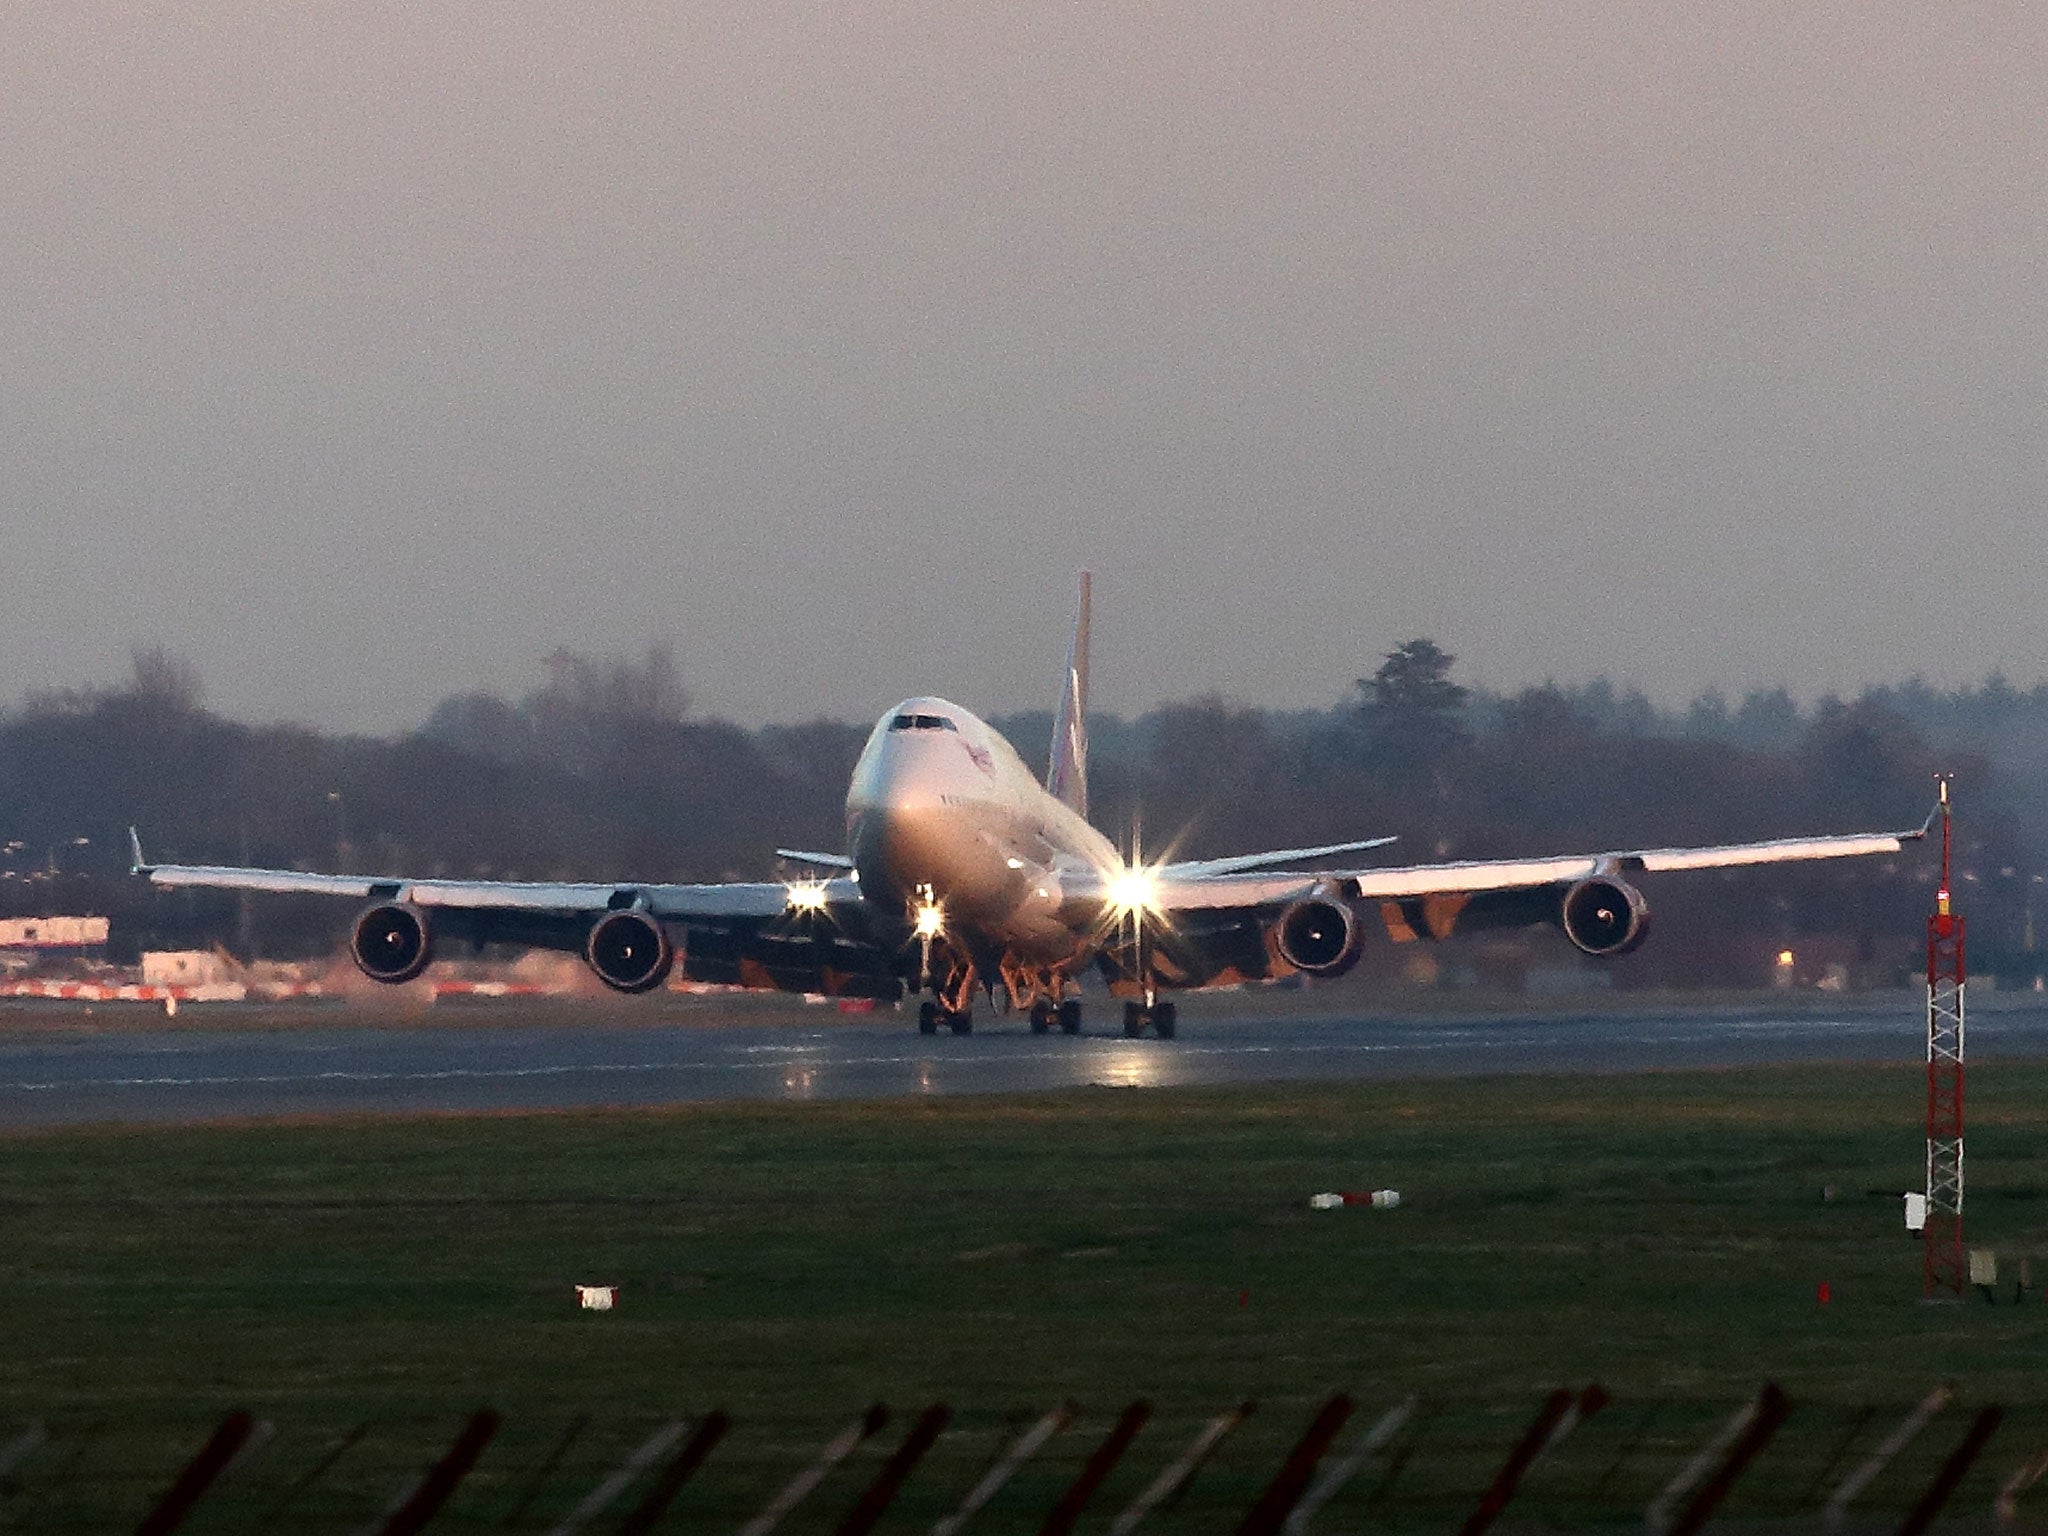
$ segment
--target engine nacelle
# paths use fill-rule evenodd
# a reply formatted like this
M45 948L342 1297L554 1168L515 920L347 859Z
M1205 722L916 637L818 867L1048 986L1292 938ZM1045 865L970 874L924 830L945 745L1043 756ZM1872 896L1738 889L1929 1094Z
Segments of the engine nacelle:
M389 903L368 908L356 921L350 935L350 951L355 964L366 975L382 984L400 984L414 979L423 973L433 958L433 935L427 912L407 903Z
M1317 977L1341 975L1355 964L1362 950L1362 930L1351 904L1321 897L1312 897L1294 903L1282 913L1275 930L1275 940L1280 956L1296 970Z
M1641 946L1648 934L1651 913L1646 899L1638 889L1616 878L1594 877L1579 882L1566 893L1561 907L1560 922L1567 939L1585 954L1607 957L1629 953Z
M592 971L608 986L623 993L644 993L664 983L675 960L672 946L660 921L641 909L613 910L591 927L584 956Z

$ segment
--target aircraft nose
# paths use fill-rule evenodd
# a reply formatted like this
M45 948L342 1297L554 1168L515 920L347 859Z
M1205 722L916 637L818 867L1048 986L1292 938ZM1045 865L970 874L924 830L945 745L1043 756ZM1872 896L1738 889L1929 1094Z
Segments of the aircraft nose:
M956 823L959 814L936 797L904 796L862 810L856 823L854 856L869 894L906 901L923 886L943 891L953 883L953 863L959 856L962 833Z

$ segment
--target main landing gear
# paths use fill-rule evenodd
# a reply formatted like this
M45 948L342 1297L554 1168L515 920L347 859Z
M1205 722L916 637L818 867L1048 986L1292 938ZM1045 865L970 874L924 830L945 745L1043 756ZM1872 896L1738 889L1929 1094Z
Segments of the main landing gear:
M1081 1021L1081 1005L1077 999L1068 999L1055 1004L1047 999L1041 998L1033 1003L1029 1012L1029 1023L1032 1034L1046 1034L1056 1026L1064 1033L1070 1035L1078 1034Z
M1135 1000L1124 1003L1123 1035L1127 1038L1140 1038L1149 1026L1160 1039L1174 1039L1177 1026L1177 1006L1171 1002L1154 1002L1149 1004Z
M970 1009L954 1010L946 1009L934 1001L926 1000L919 1006L919 1033L926 1035L936 1035L942 1024L955 1035L969 1035L972 1031L972 1014Z

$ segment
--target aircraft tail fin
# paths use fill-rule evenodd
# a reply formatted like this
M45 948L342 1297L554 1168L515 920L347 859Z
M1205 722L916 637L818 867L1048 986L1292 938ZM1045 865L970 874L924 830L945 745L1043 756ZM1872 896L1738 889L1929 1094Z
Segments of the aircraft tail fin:
M1081 573L1077 619L1063 681L1062 693L1055 719L1047 781L1047 791L1085 818L1088 810L1086 709L1088 688L1091 575L1085 571Z

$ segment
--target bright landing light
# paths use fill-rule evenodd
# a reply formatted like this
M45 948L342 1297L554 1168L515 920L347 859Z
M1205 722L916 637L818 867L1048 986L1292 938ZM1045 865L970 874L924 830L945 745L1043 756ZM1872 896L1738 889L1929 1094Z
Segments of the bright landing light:
M917 906L914 921L916 934L921 938L935 938L943 932L944 920L942 909L937 904L927 903Z
M795 881L786 886L786 904L791 911L799 913L820 913L829 905L824 881Z
M1159 880L1154 870L1141 866L1129 866L1112 873L1106 881L1104 889L1105 899L1115 914L1121 917L1143 913L1156 916L1160 913L1161 892Z

